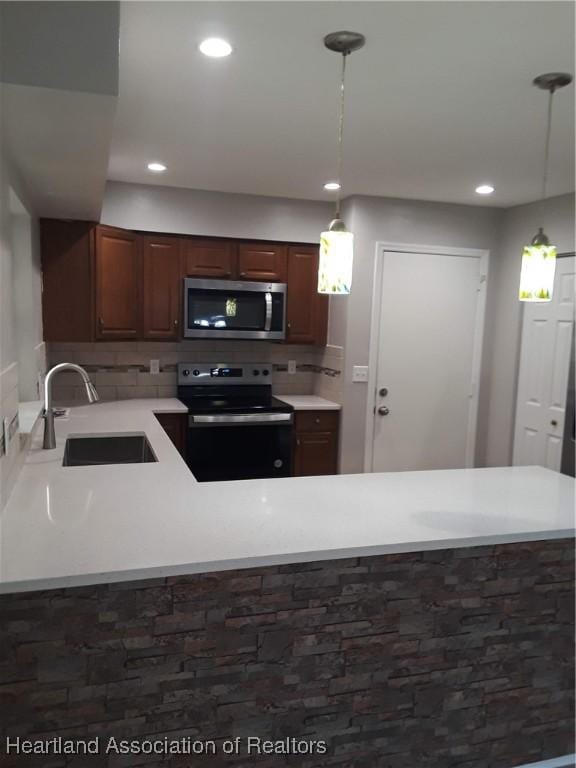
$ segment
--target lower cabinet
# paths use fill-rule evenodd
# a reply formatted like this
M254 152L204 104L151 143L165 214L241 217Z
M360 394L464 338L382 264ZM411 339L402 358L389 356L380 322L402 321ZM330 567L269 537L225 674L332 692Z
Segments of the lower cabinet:
M338 445L339 411L296 411L295 418L294 476L325 475L337 474L338 468Z
M295 416L295 424L294 437L295 442L293 472L294 476L327 475L337 474L339 418L339 411L296 411ZM185 457L186 443L187 414L171 413L157 413L156 418L180 453Z
M187 414L171 413L159 413L155 416L181 455L185 456L185 448L186 428Z

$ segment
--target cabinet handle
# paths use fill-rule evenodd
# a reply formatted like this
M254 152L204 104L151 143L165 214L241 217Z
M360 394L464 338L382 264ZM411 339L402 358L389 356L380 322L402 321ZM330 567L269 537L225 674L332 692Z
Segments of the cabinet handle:
M301 439L297 438L296 443L297 446L299 447L301 443L300 444L300 440Z
M98 325L100 332L103 328L103 321L102 317L99 317L98 320Z
M240 277L244 277L246 276L246 272L242 271L238 273Z
M178 319L174 319L174 326L177 327L178 327Z
M316 424L320 424L320 418L315 418L315 422Z

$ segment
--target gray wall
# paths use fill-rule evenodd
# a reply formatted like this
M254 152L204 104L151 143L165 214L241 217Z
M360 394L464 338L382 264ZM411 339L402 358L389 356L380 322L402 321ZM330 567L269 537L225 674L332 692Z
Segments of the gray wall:
M18 361L19 328L20 318L25 326L23 335L31 347L42 343L41 298L41 275L38 228L26 191L19 174L4 154L0 160L0 368L0 375L8 367Z
M202 191L152 185L142 185L117 182L107 182L101 218L101 223L113 226L146 231L301 242L319 242L319 235L332 217L333 207L330 203L269 197Z
M348 199L344 211L347 224L355 234L355 248L352 292L349 297L338 297L330 303L333 315L331 321L332 335L329 342L345 347L341 452L340 457L341 471L347 473L363 471L366 433L365 425L368 390L367 384L352 383L352 369L354 365L368 365L374 266L376 242L384 241L412 244L489 249L492 263L498 259L498 247L503 211L490 208L359 196ZM488 393L485 381L480 381L479 422L477 463L483 463L486 442L485 425L488 406ZM487 316L491 313L491 303L494 292L494 275L489 274Z
M119 2L0 2L0 47L2 51L0 62L0 79L6 83L112 95L118 94L119 31Z
M37 376L45 371L45 346L42 339L41 304L41 279L37 224L20 177L3 153L0 159L0 423L4 420L13 426L17 423L20 401L38 398L36 386ZM16 431L5 453L0 452L0 511L6 502L21 465L24 444Z
M484 367L488 398L487 428L484 463L489 466L510 465L512 458L514 421L523 306L517 299L522 249L535 236L538 226L543 226L547 235L560 252L574 251L574 208L575 200L573 194L549 199L543 202L524 205L505 210L499 258L492 261L493 312L488 315L490 343L489 356L484 362Z

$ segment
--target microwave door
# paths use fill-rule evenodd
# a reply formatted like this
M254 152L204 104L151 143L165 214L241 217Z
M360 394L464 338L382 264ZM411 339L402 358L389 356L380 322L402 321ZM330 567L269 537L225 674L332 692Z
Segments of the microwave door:
M254 294L246 292L223 291L217 290L191 290L189 295L188 308L188 328L211 331L260 331L265 330L266 322L266 306L264 294Z
M228 281L186 280L185 295L185 314L186 324L185 333L186 337L208 338L284 339L285 302L285 285L279 284L284 290L276 291L268 284L240 283L228 283Z

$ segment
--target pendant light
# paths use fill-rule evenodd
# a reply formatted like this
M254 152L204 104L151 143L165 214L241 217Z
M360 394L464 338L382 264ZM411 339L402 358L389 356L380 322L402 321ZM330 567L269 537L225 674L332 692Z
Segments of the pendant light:
M553 291L556 259L556 248L550 242L541 226L529 245L525 246L523 251L519 292L519 300L529 302L545 302L551 300ZM572 80L572 76L567 73L547 73L534 78L533 84L539 88L549 92L542 187L542 200L546 199L547 187L553 98L556 90L569 84Z
M328 34L324 39L325 48L340 54L342 58L340 93L340 110L338 134L338 152L336 181L339 185L336 196L336 208L335 217L331 222L327 230L320 234L320 253L318 279L318 292L324 294L349 294L351 289L353 256L353 234L347 230L340 212L342 160L342 150L344 119L346 58L349 54L365 45L365 37L358 33L342 31Z

